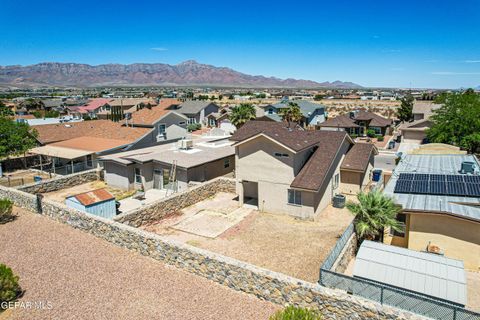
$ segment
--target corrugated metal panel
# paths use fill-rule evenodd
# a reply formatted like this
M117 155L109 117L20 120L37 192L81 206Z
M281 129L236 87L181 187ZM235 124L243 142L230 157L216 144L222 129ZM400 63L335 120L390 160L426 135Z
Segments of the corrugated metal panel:
M463 262L438 255L420 252L370 241L364 241L361 246L356 258L353 274L356 277L364 278L435 297L453 302L462 305L466 305L466 280Z
M116 215L116 211L115 200L113 199L111 200L110 200L94 204L90 206L86 207L86 212L99 216L104 218L111 219Z

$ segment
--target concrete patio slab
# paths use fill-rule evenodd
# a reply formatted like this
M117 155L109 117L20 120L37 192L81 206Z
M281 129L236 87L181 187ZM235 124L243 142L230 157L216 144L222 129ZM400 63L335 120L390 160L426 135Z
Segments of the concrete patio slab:
M207 209L203 209L193 216L187 217L176 224L172 228L182 231L198 235L209 238L215 238L240 222L253 211L253 209L242 207L228 213Z

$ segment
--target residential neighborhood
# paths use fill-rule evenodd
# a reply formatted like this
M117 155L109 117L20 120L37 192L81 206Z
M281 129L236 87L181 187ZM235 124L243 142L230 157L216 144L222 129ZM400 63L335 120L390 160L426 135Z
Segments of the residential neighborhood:
M338 2L301 1L294 3L206 1L200 2L62 2L54 3L27 1L2 3L0 66L0 320L74 319L311 320L480 320L480 47L477 24L480 19L480 3L469 0L461 3L404 1Z

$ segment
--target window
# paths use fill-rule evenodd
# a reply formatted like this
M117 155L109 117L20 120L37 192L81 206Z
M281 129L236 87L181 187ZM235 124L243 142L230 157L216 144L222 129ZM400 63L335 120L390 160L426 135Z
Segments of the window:
M268 110L268 114L273 114L274 113L274 109L273 108L269 108Z
M184 121L182 121L178 123L178 125L183 126L187 125L186 124L186 122Z
M381 128L379 127L370 127L370 129L374 130L375 134L377 134L377 135L382 133L381 130Z
M301 191L289 189L288 192L288 203L291 204L297 205L301 205Z
M226 168L230 167L230 159L224 159L224 168Z
M92 167L93 165L92 155L90 154L91 155L87 155L86 158L87 165L88 167Z
M165 134L166 132L166 124L159 124L158 126L158 130L159 134Z
M196 118L194 117L189 117L187 123L188 124L195 124L196 122Z
M289 157L289 155L285 153L279 153L277 152L273 154L277 157Z
M141 172L140 168L136 168L134 169L135 179L135 183L139 183L140 184L142 183L142 179Z
M398 213L396 219L400 225L400 229L399 231L393 230L394 229L390 228L390 235L393 236L400 237L404 238L406 233L406 214Z
M338 188L339 184L339 173L337 173L336 175L335 173L333 184L333 189L334 189Z

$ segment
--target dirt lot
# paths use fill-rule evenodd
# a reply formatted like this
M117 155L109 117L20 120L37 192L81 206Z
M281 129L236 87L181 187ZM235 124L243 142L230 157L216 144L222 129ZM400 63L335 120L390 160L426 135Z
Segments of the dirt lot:
M353 217L346 209L337 209L330 206L326 209L313 221L303 221L284 215L265 213L254 210L241 221L214 239L208 238L174 229L174 225L200 211L205 208L230 212L239 205L231 200L235 194L219 194L215 197L201 202L183 210L184 215L170 217L155 224L143 227L147 230L154 232L203 248L216 252L272 270L293 276L311 282L318 282L319 267L348 224L352 221ZM225 195L229 196L231 201L225 200Z
M4 173L4 177L0 178L0 185L10 187L14 187L26 184L34 183L34 176L40 176L43 180L50 179L50 175L46 173L36 171L26 170L18 170L14 172Z
M113 188L108 186L102 181L96 181L92 182L86 183L69 188L63 189L56 191L43 194L45 198L61 203L65 203L65 200L67 197L90 191L102 188L106 188L111 194L115 196L117 200L123 199L125 197L133 194L136 191L125 191Z
M43 309L10 309L0 314L0 320L27 319L266 319L280 307L258 299L253 296L238 292L203 278L124 249L83 232L53 221L43 216L22 212L17 210L20 216L16 220L0 226L0 262L9 265L20 278L20 283L25 292L19 302L35 302L52 307Z

